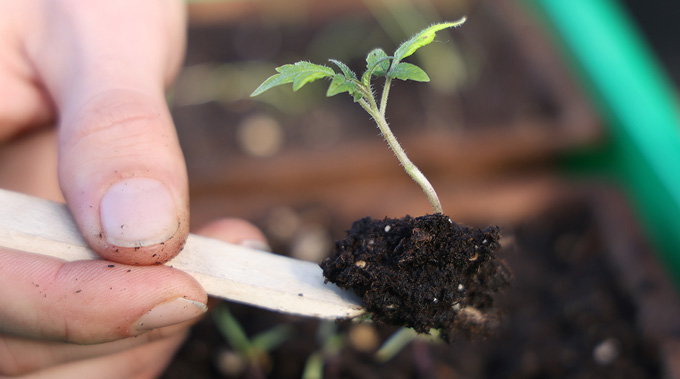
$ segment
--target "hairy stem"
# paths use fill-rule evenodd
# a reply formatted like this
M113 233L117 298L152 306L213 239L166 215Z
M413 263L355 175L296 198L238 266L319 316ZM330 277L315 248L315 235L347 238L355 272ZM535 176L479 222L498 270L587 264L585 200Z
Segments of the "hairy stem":
M432 185L420 170L410 160L392 132L385 118L382 114L380 110L370 106L369 103L363 100L360 102L361 106L373 117L385 139L409 176L420 186L427 196L435 214L439 214L443 213L442 207L439 199ZM371 103L375 104L375 100Z
M392 80L390 77L386 77L385 83L383 89L381 100L380 109L379 107L381 117L385 119L386 107Z

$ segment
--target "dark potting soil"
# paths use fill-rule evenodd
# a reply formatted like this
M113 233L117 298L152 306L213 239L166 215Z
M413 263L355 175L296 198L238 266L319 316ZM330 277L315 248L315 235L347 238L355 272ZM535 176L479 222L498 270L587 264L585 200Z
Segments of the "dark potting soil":
M366 218L354 222L344 239L336 242L335 251L320 264L327 280L342 288L352 290L362 299L373 321L386 324L411 327L420 333L429 333L431 329L438 329L443 340L450 341L455 331L462 331L468 336L476 334L487 335L498 326L497 312L494 308L494 295L509 285L511 276L510 269L494 254L499 248L500 229L493 225L482 230L457 224L444 215L436 214L413 218L409 216L399 219L386 218L381 220Z
M585 203L571 202L550 208L542 215L514 225L504 225L503 233L512 244L505 244L499 254L507 260L514 273L513 284L495 299L503 314L498 331L487 337L467 339L459 338L452 345L417 341L404 348L392 359L382 364L375 360L375 351L359 351L349 337L337 353L325 352L325 377L332 378L574 378L662 378L662 364L657 346L645 337L636 321L637 307L627 292L620 287L607 258L607 246L603 242L601 229ZM294 337L269 354L264 376L271 378L300 378L307 358L324 348L318 337L319 321L231 303L230 308L250 337L281 324L287 324L295 330ZM164 375L164 379L187 378L238 378L255 377L245 373L228 375L221 371L221 352L234 350L219 332L212 317L206 317L193 328L191 336ZM383 343L398 327L382 326L374 329ZM352 322L338 323L339 333L346 335L360 324ZM338 237L343 232L334 229Z

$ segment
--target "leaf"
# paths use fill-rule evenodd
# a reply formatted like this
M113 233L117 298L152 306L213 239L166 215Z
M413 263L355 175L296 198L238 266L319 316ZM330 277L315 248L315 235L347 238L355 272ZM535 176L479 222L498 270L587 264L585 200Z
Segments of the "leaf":
M226 305L220 305L215 313L215 320L219 330L233 348L243 355L247 355L252 349L252 344L246 333L235 317L231 314Z
M346 65L344 63L334 59L329 59L329 61L333 63L340 68L346 78L353 79L357 80L357 77L355 73Z
M339 93L346 92L353 96L355 102L360 100L363 96L361 92L358 89L357 76L346 64L334 59L330 59L330 61L339 67L343 74L336 74L327 91L326 95L329 97L333 96Z
M380 48L376 48L369 53L366 58L367 64L367 71L373 70L371 75L378 76L384 76L389 69L390 65L387 54Z
M271 328L258 334L252 338L252 345L264 352L271 352L287 340L288 340L294 335L292 325L288 324L279 324Z
M421 82L429 82L430 80L429 76L419 67L415 65L409 63L401 62L394 67L389 73L389 77L404 80L411 80Z
M331 77L335 75L335 71L327 66L319 65L304 61L293 64L286 64L275 69L280 73L272 76L263 82L251 95L252 98L274 87L289 83L293 83L293 90L296 91L306 84L325 77Z
M331 83L327 91L326 96L329 97L339 94L339 93L348 92L353 95L356 90L356 84L353 82L348 80L344 75L340 74L336 74Z
M354 102L357 102L361 100L364 96L361 91L356 90L352 93L351 93L353 96Z
M433 25L423 30L411 38L400 45L395 52L392 67L399 63L403 59L413 54L418 49L431 43L434 39L436 32L447 28L459 26L465 22L466 18L462 17L461 19L453 22L441 23Z

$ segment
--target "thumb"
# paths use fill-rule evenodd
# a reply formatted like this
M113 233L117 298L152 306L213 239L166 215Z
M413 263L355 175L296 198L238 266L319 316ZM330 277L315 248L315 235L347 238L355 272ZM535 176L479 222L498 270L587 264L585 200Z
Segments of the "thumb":
M129 91L112 90L99 95L77 114L65 114L60 130L59 179L64 196L83 234L93 248L106 259L129 264L145 264L162 263L173 257L180 249L188 235L189 217L187 178L184 160L167 110L164 104L149 96Z
M104 258L126 264L145 264L162 263L173 257L181 248L188 234L189 222L187 177L184 160L164 96L164 85L173 75L181 60L183 45L183 14L181 2L123 0L114 2L97 0L89 2L50 2L50 15L43 20L45 26L28 47L59 112L59 181L64 196L87 242Z

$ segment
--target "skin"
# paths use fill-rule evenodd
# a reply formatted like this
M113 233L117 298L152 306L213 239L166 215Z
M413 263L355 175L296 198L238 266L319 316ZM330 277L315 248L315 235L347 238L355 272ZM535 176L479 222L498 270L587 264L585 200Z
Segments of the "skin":
M130 378L148 378L160 375L184 339L196 316L148 331L135 328L137 320L156 306L179 297L206 304L207 294L194 279L184 273L165 266L152 265L162 253L164 261L177 254L189 231L188 186L184 161L164 97L164 90L178 72L184 51L185 19L182 1L158 0L138 1L0 0L0 187L67 203L86 240L106 260L72 263L0 248L0 288L4 294L0 306L0 376ZM157 180L168 190L170 202L174 205L177 228L163 244L155 243L135 249L112 244L99 237L103 229L100 204L107 191L122 180L141 177ZM245 221L225 218L202 229L206 235L234 243L265 241L260 231ZM137 214L122 215L144 229L144 221L136 220Z

